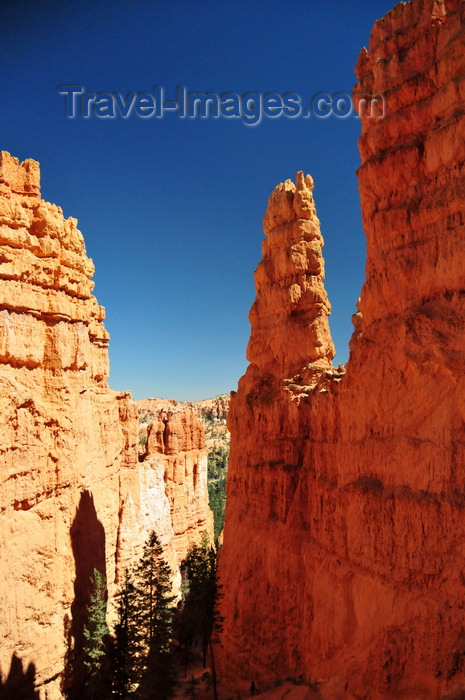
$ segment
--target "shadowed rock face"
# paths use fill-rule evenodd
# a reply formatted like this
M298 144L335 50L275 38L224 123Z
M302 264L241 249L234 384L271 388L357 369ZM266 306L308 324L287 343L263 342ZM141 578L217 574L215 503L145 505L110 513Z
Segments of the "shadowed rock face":
M0 675L0 700L39 700L39 694L35 687L35 666L31 663L25 670L20 658L16 654L12 654L11 663L8 670L3 679Z
M225 584L222 610L225 620L219 663L221 675L232 686L248 689L253 680L257 688L289 676L316 684L326 700L434 699L459 697L465 690L465 427L465 116L465 2L414 1L400 4L375 24L368 51L362 51L357 66L357 94L384 94L385 119L362 116L360 189L367 246L366 280L358 307L346 373L321 362L322 348L330 348L320 281L317 285L320 314L316 329L313 314L300 331L307 341L289 332L293 310L280 275L267 276L277 303L272 315L262 300L262 273L257 273L257 298L251 313L250 365L232 400L228 421L231 435L225 532L219 572ZM290 199L277 210L273 193L265 219L265 231L271 217L283 235L276 249L266 248L262 267L276 270L289 262L288 223L293 209L292 184L284 183L275 192ZM267 324L269 343L254 343Z
M139 462L137 412L128 392L119 394L108 389L108 335L103 325L104 311L92 294L94 265L88 257L76 219L64 219L61 208L40 199L39 164L32 160L20 162L4 151L0 155L0 425L0 673L8 677L3 693L26 692L36 686L41 699L56 700L80 682L82 638L90 574L95 566L106 574L110 606L109 622L113 614L113 599L124 568L137 561L150 531L156 529L174 572L191 542L200 539L201 530L211 527L206 481L199 477L207 456L200 439L190 447L196 450L197 486L195 491L196 519L188 533L178 531L188 518L181 510L189 504L175 504L167 490L173 469L186 457L175 453L176 447L184 451L185 433L190 435L189 421L171 426L171 455ZM189 476L177 469L175 481ZM17 672L22 662L27 673Z

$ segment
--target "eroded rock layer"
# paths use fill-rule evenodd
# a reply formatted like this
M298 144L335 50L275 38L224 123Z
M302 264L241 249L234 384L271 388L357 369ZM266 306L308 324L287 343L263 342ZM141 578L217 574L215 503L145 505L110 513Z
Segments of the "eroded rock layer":
M138 462L138 419L129 393L115 393L108 388L108 335L103 325L104 311L92 294L94 269L75 219L64 219L61 209L40 199L39 164L31 159L20 163L4 151L0 155L0 447L0 669L11 697L23 697L26 688L37 687L41 700L58 700L66 690L72 698L80 695L83 631L90 576L95 567L107 575L110 610L124 568L137 560L150 530L157 530L174 573L189 544L210 523L207 488L202 469L206 459L198 426L189 447L185 442L192 432L188 418L168 418L171 453L152 454L149 448L146 460ZM193 519L183 511L192 505L185 499L178 502L176 489L191 492L196 509Z
M219 569L225 585L222 610L225 620L219 663L223 679L238 688L262 687L289 676L315 685L326 700L433 700L459 697L465 690L465 219L465 2L416 0L398 5L374 26L369 49L362 52L357 67L357 94L385 96L384 119L362 114L360 188L367 247L366 280L358 307L346 372L315 360L330 343L325 324L312 325L313 311L301 332L314 342L299 359L302 340L295 349L288 329L295 318L278 268L291 265L288 254L293 188L285 183L276 192L291 191L286 215L280 216L276 249L268 242L264 260L277 309L270 303L261 319L262 302L255 303L251 316L253 340L268 323L270 343L248 353L251 364L232 398L228 421L231 435L225 534ZM323 323L326 308L320 279L311 278L309 296L317 301ZM275 190L265 217L265 230L274 205ZM259 273L257 301L262 293ZM288 338L285 346L273 338ZM296 193L304 180L298 176Z

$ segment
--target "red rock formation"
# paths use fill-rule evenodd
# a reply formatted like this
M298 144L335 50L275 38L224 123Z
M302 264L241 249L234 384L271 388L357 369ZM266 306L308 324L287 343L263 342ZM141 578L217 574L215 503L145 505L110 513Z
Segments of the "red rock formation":
M169 399L150 398L135 401L140 420L142 424L147 424L152 416L162 407L170 408L184 406L193 410L196 416L200 418L205 415L212 420L226 420L229 408L229 404L230 398L229 394L222 394L211 399L207 399L199 401L191 401L181 402Z
M223 394L210 399L194 402L189 402L189 403L200 418L205 417L213 421L226 421L229 409L230 395L228 394Z
M330 367L335 352L329 331L328 318L330 307L322 281L324 277L324 263L321 252L323 242L312 196L313 180L308 174L304 179L302 172L297 174L297 187L289 180L275 188L269 200L264 220L265 239L262 246L263 258L255 273L256 298L249 315L252 329L246 358L264 373L268 372L282 376L291 376L305 364L313 363L320 367Z
M82 606L86 593L87 579L94 566L107 570L110 589L114 589L121 473L136 460L136 418L128 397L109 391L106 381L108 372L107 335L103 325L104 311L91 294L93 269L75 219L64 220L61 209L40 199L39 164L29 159L22 164L3 151L0 157L0 330L1 463L0 478L0 594L1 626L0 669L6 676L14 651L25 662L35 664L37 685L47 684L47 698L61 698L60 682L68 641L72 645L82 631Z
M229 409L230 394L223 394L210 399L194 402L178 402L173 400L150 398L136 401L140 424L139 439L141 455L145 455L145 444L150 423L162 408L168 410L175 407L176 411L184 410L198 418L202 427L202 432L205 437L204 447L208 452L217 447L229 450L229 433L226 427L226 421Z
M374 26L368 53L363 50L358 63L356 93L385 95L385 119L362 117L360 188L367 247L366 281L362 293L346 372L308 366L330 341L325 327L308 325L308 337L316 340L301 354L288 337L292 314L279 272L269 274L269 286L277 285L268 307L260 303L260 276L252 322L252 338L263 336L262 325L271 339L262 358L259 347L248 354L252 363L232 399L229 420L231 439L225 535L219 570L225 584L222 610L225 620L219 664L221 676L232 686L248 689L253 679L258 688L289 676L316 684L326 700L429 700L461 697L465 690L465 492L464 488L465 400L465 165L464 114L465 76L465 3L416 0L398 5ZM287 248L291 205L277 222L281 233L280 249L268 250L264 265L270 270L279 270Z
M182 479L194 468L188 457L195 452L199 466L206 458L199 445L199 427L191 429L198 443L186 452L184 425L171 420L170 456L159 460L151 455L141 464L137 453L138 420L129 392L118 394L108 389L108 335L103 325L104 311L92 295L94 269L75 219L64 219L60 208L40 199L39 164L29 159L22 164L5 152L0 154L0 473L0 670L3 676L22 678L21 662L25 669L33 663L41 700L56 700L62 697L62 688L74 680L64 676L64 663L82 643L83 613L88 594L89 578L94 567L106 572L111 605L123 568L136 560L151 529L157 530L174 570L193 535L182 534L183 508L191 506L187 499L173 506L175 488L182 490ZM198 466L198 486L193 496L196 523L209 522L208 493ZM78 659L74 661L74 673L79 673Z
M167 551L167 557L175 571L192 544L200 541L203 532L207 532L213 542L213 517L208 505L207 470L207 454L204 431L194 411L188 405L164 399L148 399L135 402L141 418L149 421L140 434L147 438L141 449L141 461L140 470L153 478L157 475L164 494L164 498L167 505L167 525L160 528L163 532L167 526L172 534L169 545L171 551Z

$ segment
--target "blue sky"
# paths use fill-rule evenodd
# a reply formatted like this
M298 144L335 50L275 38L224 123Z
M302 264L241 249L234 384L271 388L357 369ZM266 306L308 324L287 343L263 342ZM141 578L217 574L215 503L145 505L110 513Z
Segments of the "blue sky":
M127 119L66 118L65 96L58 93L57 86L77 84L94 93L152 93L156 84L164 87L167 99L174 99L178 84L192 92L297 93L307 105L315 93L351 92L355 79L353 71L360 49L367 44L373 22L394 6L392 0L280 0L208 0L56 2L23 1L2 3L0 147L22 160L31 157L41 162L43 198L62 206L65 216L76 216L96 269L96 297L106 308L110 340L111 387L131 390L135 398L155 396L195 401L234 389L246 366L245 352L249 334L247 315L254 298L253 272L261 256L262 220L268 197L275 185L302 169L315 179L315 198L325 240L326 286L332 305L331 328L337 351L336 362L345 362L352 328L350 319L363 282L365 249L355 171L360 163L357 146L360 123L357 118L265 118L256 126L247 126L239 119L180 119L172 112L160 119L131 116Z

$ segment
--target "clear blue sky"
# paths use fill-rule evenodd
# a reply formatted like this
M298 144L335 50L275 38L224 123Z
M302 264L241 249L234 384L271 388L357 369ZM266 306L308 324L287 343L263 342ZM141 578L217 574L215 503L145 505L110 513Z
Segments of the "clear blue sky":
M179 84L191 91L223 93L297 93L307 102L316 93L351 92L355 79L353 69L361 48L367 44L373 22L394 6L392 0L248 0L115 0L111 2L38 2L2 2L0 146L22 160L31 156L41 163L43 197L63 207L65 216L76 216L96 269L96 297L106 308L110 340L111 387L131 390L135 398L154 396L193 400L205 398L234 389L246 366L245 351L249 335L248 312L254 297L253 272L261 256L262 218L273 186L303 170L315 178L315 198L325 240L326 285L333 308L331 326L339 363L347 360L352 313L363 282L365 248L355 172L360 162L357 148L358 118L265 119L253 128L236 119L179 119L173 112L162 118L66 119L64 96L57 94L58 85L79 84L90 92L153 92L154 85L163 85L170 100Z

